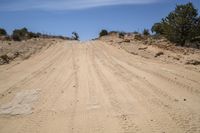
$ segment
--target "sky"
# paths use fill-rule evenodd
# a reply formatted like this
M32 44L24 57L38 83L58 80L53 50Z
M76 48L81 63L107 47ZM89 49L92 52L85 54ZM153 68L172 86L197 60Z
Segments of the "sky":
M103 29L107 29L109 31L119 31L132 32L137 31L141 32L145 28L151 29L152 25L168 15L170 11L174 10L176 4L184 4L190 1L194 4L194 6L200 10L200 0L0 0L0 27L6 29L10 35L14 29L20 28L27 27L29 31L45 33L45 34L58 35L71 36L71 33L75 31L79 34L81 40L87 40L98 37L99 32Z

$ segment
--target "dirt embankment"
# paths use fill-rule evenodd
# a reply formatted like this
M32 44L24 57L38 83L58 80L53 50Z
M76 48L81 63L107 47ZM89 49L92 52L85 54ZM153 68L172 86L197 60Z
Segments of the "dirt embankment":
M156 39L148 37L143 37L135 35L126 36L123 38L119 38L117 34L113 34L113 35L104 36L99 39L100 40L107 43L120 49L123 49L129 53L133 54L134 55L140 56L147 59L158 60L163 62L172 63L176 64L183 65L188 68L193 70L200 71L200 49L188 48L184 47L176 46L168 41L164 38L160 38Z
M0 41L0 65L8 64L14 60L23 60L27 59L32 55L36 53L41 51L43 49L47 48L56 43L61 41L61 39L46 39L39 38L35 39L31 39L26 41Z

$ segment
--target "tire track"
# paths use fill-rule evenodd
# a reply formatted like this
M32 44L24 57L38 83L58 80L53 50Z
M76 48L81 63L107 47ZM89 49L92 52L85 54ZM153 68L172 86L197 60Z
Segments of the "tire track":
M109 99L111 105L114 111L117 115L117 117L121 126L122 131L123 133L136 132L141 132L141 130L137 124L133 121L133 116L131 120L130 118L131 117L127 115L127 114L122 108L118 99L117 98L116 94L112 87L108 81L109 81L105 76L102 71L99 67L99 66L95 59L93 62L94 62L94 68L98 77L101 82L101 83L103 86L105 92Z
M175 121L177 122L175 123L185 131L187 128L189 133L189 131L194 131L198 132L199 130L197 123L199 123L198 117L199 119L199 114L195 114L193 111L188 108L184 108L189 111L187 111L181 112L181 109L177 108L172 104L167 104L159 99L167 98L166 99L165 101L167 100L172 102L173 104L175 98L172 97L166 93L162 91L158 88L149 82L145 79L132 72L120 65L116 62L114 62L110 56L110 58L108 57L104 54L97 53L96 56L100 55L104 55L106 57L101 57L108 60L107 62L103 62L106 60L101 60L102 63L110 69L110 71L114 71L113 73L117 74L120 78L120 76L129 81L130 84L136 88L139 88L130 83L133 76L135 81L135 79L139 80L140 84L146 84L147 87L151 88L152 91L153 89L154 94L157 94L157 98L151 99L148 101L151 102L152 107L154 104L155 108L160 107L162 107L163 111L167 109L168 109L167 112L170 117ZM140 94L143 94L144 96L145 92L147 97L149 94L147 90L141 92L142 89L140 89ZM190 121L197 121L194 123L190 123ZM191 112L193 112L193 116L190 115ZM111 64L113 65L109 65L109 63ZM100 56L99 58L101 58ZM169 103L168 101L167 103ZM144 98L145 100L145 97ZM180 113L182 114L179 114Z

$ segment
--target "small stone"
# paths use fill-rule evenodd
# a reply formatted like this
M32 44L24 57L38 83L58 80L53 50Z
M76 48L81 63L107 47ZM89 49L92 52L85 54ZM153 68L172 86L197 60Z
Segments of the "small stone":
M180 101L178 99L174 99L175 103L176 102Z
M154 57L157 57L163 55L165 54L163 52L160 52L156 53Z

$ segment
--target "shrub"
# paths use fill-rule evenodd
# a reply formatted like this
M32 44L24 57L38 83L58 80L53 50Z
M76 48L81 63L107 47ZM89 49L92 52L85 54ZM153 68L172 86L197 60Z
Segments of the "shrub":
M78 33L74 32L71 34L73 34L72 38L75 40L79 40L79 36Z
M139 34L140 33L136 31L132 32L135 34Z
M148 29L144 29L143 31L143 35L147 36L150 35L150 34Z
M119 34L119 38L120 38L124 39L125 33L124 32L120 32Z
M99 33L99 37L101 37L107 35L108 35L108 31L104 29L100 31L102 32Z
M200 16L199 18L198 13L197 8L196 10L191 2L188 3L184 5L177 5L174 11L170 12L168 16L165 18L159 23L155 23L152 28L152 31L158 33L156 34L161 34L165 36L166 38L172 42L176 43L179 45L184 46L186 41L191 41L197 37L200 36Z
M28 33L28 38L36 38L40 37L37 33L31 32Z
M28 31L27 28L24 28L20 29L15 29L13 32L12 36L13 40L18 41L20 41L26 39L30 39L30 36Z
M141 34L136 34L134 38L136 40L140 41L144 39Z
M6 30L2 28L0 28L0 36L6 36L7 34Z
M6 55L1 55L0 58L0 62L1 66L3 64L8 64L9 62L9 57Z

